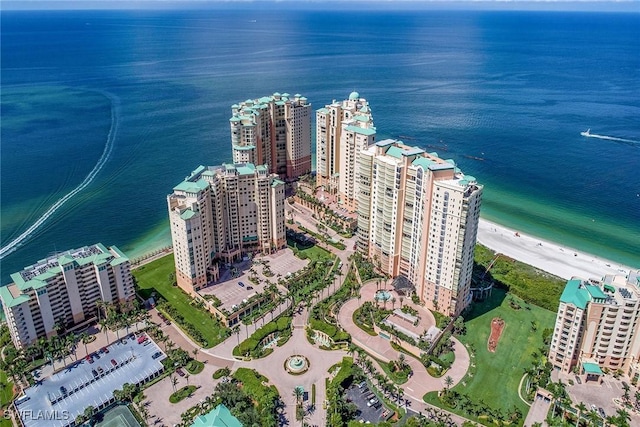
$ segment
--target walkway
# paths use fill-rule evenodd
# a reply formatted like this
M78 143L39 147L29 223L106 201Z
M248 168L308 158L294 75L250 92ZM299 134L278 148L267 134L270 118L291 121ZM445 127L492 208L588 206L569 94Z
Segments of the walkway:
M429 375L422 363L413 357L409 357L405 359L413 371L412 377L402 386L405 391L405 396L413 402L412 409L417 411L427 407L422 398L427 392L443 390L445 377L449 376L454 380L454 385L460 382L466 373L470 365L469 355L465 347L456 339L452 339L454 344L455 362L442 378L435 378ZM384 362L399 358L399 352L391 347L389 340L379 336L372 336L355 325L352 317L355 310L364 302L373 300L377 289L376 280L371 280L361 288L360 301L356 298L350 300L343 304L339 314L339 323L345 330L351 334L353 343L362 348L368 353ZM425 328L435 324L435 320L432 314L423 307L414 305L405 300L406 305L410 305L418 311L420 316L426 324Z

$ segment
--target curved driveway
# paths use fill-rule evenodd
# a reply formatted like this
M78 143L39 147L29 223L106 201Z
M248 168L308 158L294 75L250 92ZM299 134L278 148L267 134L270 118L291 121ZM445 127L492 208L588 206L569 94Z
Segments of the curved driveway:
M360 301L356 298L350 300L343 304L339 313L339 322L344 329L351 334L353 343L364 349L368 353L385 362L399 358L399 352L391 347L389 340L379 336L372 336L355 325L352 317L354 312L363 302L373 300L377 287L375 280L369 282L362 287ZM413 375L403 386L406 395L421 403L425 393L444 389L444 378L449 375L456 384L461 381L468 369L470 362L469 355L465 347L457 340L453 338L454 346L455 360L451 368L440 378L435 378L429 375L422 363L413 357L407 357L406 360L413 370ZM432 314L422 306L417 306L405 299L404 303L418 310L421 318L421 322L425 322L425 328L435 324L435 320Z

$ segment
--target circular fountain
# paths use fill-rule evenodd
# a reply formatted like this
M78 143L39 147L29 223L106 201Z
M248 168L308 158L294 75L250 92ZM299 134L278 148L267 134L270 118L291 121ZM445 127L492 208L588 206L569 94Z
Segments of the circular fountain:
M299 375L305 373L309 368L309 363L308 359L304 356L300 355L293 355L286 358L284 369L290 374L295 375Z
M378 290L375 295L375 299L379 302L386 301L390 300L391 296L390 292L389 292L385 290Z

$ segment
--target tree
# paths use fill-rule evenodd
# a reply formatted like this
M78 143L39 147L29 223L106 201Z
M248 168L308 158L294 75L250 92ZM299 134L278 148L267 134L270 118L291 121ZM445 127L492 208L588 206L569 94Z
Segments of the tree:
M90 341L90 335L86 332L82 332L80 336L80 341L84 344L85 348L85 355L88 355L88 350L87 345Z
M95 413L95 409L93 406L89 406L85 408L84 412L84 416L87 420L91 421Z
M444 382L447 390L452 386L454 382L451 376L447 376L446 378L445 376Z
M194 348L192 352L193 355L195 360L197 361L198 359L197 360L198 352L199 352L198 348Z
M170 376L171 383L175 393L176 391L176 386L178 382L177 376L176 378L172 373Z
M617 427L629 427L629 421L631 421L631 419L630 415L626 410L622 409L618 409L616 412L616 423Z
M580 402L576 407L577 411L578 409L577 416L576 427L578 427L580 423L581 417L581 416L584 412L588 410L587 406L583 403L585 402Z

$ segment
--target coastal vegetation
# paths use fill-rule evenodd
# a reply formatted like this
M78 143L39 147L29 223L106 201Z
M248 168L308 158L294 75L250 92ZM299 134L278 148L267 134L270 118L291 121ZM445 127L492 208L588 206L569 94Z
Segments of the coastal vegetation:
M528 408L518 396L518 388L523 375L546 350L543 338L554 325L555 313L527 303L502 289L494 289L491 296L484 301L474 303L469 312L465 314L465 333L457 336L471 354L470 369L460 383L442 393L435 392L427 393L424 398L426 402L454 412L487 425L493 425L494 420L515 421L515 414L521 414L516 424L521 423L521 415L527 412ZM491 330L491 320L497 317L504 319L505 327L494 352L488 351L488 341ZM500 382L500 387L487 387L486 384L495 384Z
M486 280L493 280L496 286L503 288L527 302L548 310L557 311L560 297L566 283L565 280L529 265L500 254L499 256L493 251L478 243L475 248L474 259L474 276L482 277ZM490 271L486 271L490 265Z
M138 294L145 300L153 296L157 301L159 310L163 310L165 315L173 320L180 328L203 348L209 348L218 344L230 335L229 329L219 322L214 315L199 305L194 303L193 299L178 287L174 285L175 269L173 253L138 268L132 271L136 284Z

